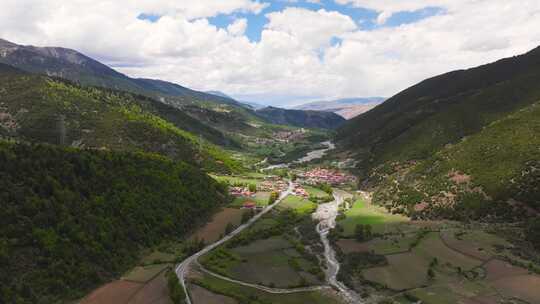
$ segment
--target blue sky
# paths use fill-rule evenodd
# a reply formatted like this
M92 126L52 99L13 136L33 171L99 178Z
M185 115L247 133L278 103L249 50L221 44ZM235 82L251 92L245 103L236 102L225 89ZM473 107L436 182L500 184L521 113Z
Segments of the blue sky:
M439 14L444 13L444 9L435 7L429 7L410 12L405 11L396 13L389 18L384 25L378 25L376 21L379 14L377 11L369 9L338 4L333 0L321 0L320 3L314 3L303 0L299 0L296 2L291 2L284 0L264 1L270 5L259 14L245 13L221 14L215 17L209 18L209 22L219 28L224 29L238 18L246 18L248 21L248 27L245 35L253 42L259 42L261 37L261 33L268 21L265 15L269 13L282 11L288 7L298 7L316 11L322 9L329 11L335 11L353 18L360 30L373 30L382 27L394 27L405 24L413 23L425 18Z

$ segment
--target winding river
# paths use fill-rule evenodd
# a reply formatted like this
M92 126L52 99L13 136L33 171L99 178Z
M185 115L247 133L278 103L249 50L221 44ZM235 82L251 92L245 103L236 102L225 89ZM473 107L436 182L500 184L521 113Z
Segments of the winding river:
M315 227L319 234L324 247L324 255L326 260L327 266L325 273L329 284L337 289L345 300L349 303L364 303L359 295L337 279L340 268L340 264L337 259L335 250L332 247L328 238L329 232L336 227L336 218L338 214L339 207L344 201L344 192L335 189L334 194L334 201L319 205L315 213L312 215L313 219L318 220L319 224Z

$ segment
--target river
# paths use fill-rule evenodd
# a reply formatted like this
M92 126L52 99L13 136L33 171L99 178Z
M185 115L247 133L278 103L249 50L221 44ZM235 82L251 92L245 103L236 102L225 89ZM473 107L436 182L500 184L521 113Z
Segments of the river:
M319 223L316 227L316 229L319 234L324 247L324 255L326 260L327 266L325 273L329 284L337 289L345 300L349 303L363 303L362 299L359 295L337 279L340 268L340 264L336 256L336 252L332 247L328 238L329 232L336 227L336 220L339 210L339 206L343 204L345 193L339 190L334 190L334 201L319 205L315 213L313 213L312 218L319 221Z
M309 152L303 157L297 160L290 163L287 163L272 165L262 169L261 170L265 171L275 169L286 168L288 167L292 164L299 164L309 162L316 159L319 159L326 155L327 152L331 150L335 149L335 144L330 141L325 141L327 142L322 142L321 144L326 146L326 148L316 150Z

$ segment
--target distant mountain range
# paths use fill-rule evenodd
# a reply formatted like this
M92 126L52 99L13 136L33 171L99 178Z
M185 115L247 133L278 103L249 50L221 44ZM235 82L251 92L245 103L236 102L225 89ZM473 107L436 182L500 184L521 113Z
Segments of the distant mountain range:
M27 72L62 78L75 82L84 86L94 86L130 92L147 96L172 106L176 107L211 126L227 132L236 132L250 129L250 122L265 123L271 120L259 121L266 118L262 115L256 115L255 110L262 107L253 103L242 103L219 91L202 92L190 89L177 84L161 80L140 78L132 78L74 50L58 47L46 47L24 46L0 39L0 62ZM319 125L312 119L308 125L302 125L301 121L292 121L294 126L324 128L328 125L326 121Z
M291 110L272 107L267 107L256 111L258 115L275 124L279 124L290 125L299 127L335 129L345 122L344 118L334 113L321 111Z
M305 110L323 111L328 112L333 112L347 119L350 119L368 111L372 109L376 106L382 103L386 98L380 97L371 97L367 98L347 98L329 101L322 101L312 102L300 105L295 107L294 109Z

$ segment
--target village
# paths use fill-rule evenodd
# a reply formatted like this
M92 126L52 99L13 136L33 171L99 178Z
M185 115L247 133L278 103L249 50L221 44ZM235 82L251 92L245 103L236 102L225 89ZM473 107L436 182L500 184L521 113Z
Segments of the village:
M307 171L295 171L296 180L293 183L293 187L292 194L306 200L310 197L310 193L306 190L304 186L312 186L316 187L322 184L327 184L333 186L339 186L350 183L357 182L354 176L343 173L337 170L319 168L315 168ZM280 176L268 175L256 185L236 185L229 188L230 195L237 198L243 198L247 199L242 203L242 208L249 209L261 209L261 206L254 201L259 193L270 193L275 192L280 193L284 191L288 188L288 182Z

